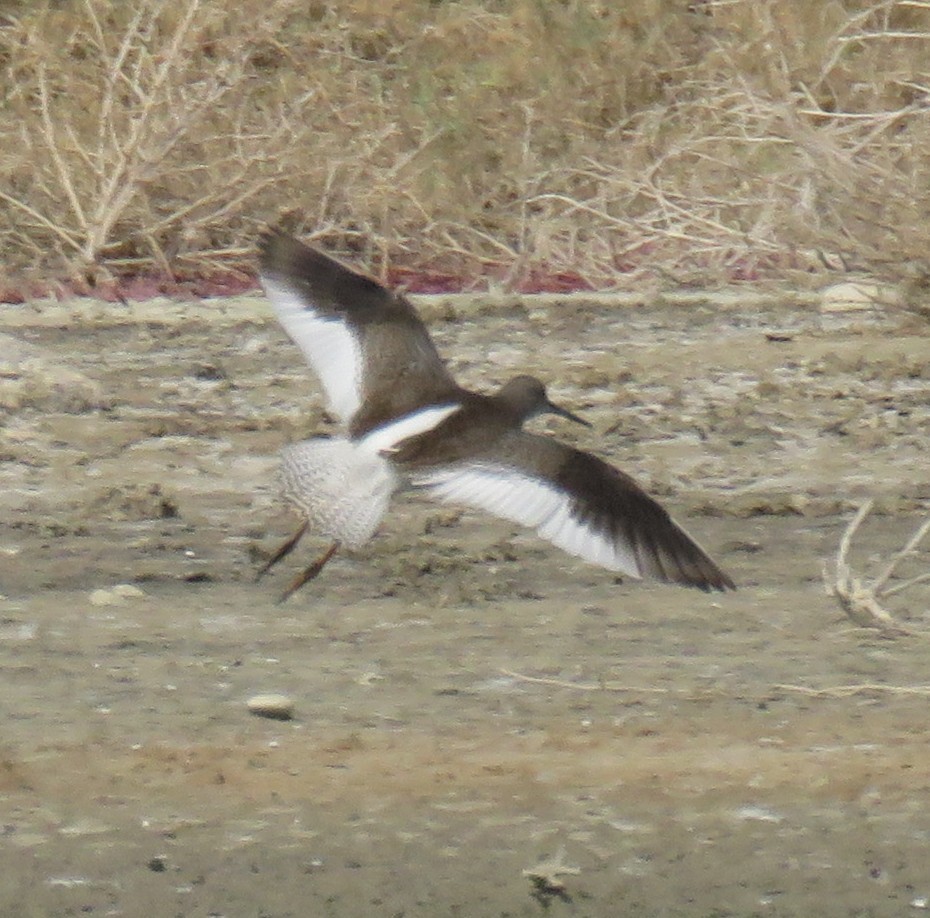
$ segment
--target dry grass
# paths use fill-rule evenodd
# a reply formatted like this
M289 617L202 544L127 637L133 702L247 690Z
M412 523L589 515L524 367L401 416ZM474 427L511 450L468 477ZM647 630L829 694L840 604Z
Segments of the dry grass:
M930 1L715 0L694 13L678 0L606 4L591 0L488 2L241 0L234 4L192 0L68 0L48 4L20 3L0 21L0 129L7 140L0 151L0 251L5 265L57 272L158 266L167 272L244 260L259 225L281 219L360 255L378 272L395 265L470 274L523 288L562 273L600 287L642 283L697 282L857 268L922 285L930 273Z

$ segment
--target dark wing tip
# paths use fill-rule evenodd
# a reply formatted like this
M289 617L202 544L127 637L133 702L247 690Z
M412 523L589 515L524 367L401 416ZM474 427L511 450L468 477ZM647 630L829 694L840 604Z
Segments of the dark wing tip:
M277 273L281 266L290 262L295 248L304 246L294 237L278 228L271 227L264 230L260 233L257 245L258 249L260 267L263 273Z
M260 270L263 275L289 280L312 280L322 275L345 275L373 284L374 282L353 271L339 262L315 248L302 242L296 237L277 228L265 230L259 237L258 246Z
M570 449L559 475L560 483L575 496L575 515L606 534L617 544L625 544L633 552L640 575L663 582L696 588L706 592L736 590L735 583L710 557L685 530L676 523L661 504L651 497L629 476L590 454Z
M662 511L662 515L649 522L633 528L628 537L635 545L634 549L642 574L663 582L699 589L705 592L736 590L735 583L684 530L668 516L664 509L656 505Z
M645 567L655 578L668 582L696 588L706 592L735 590L736 586L732 580L688 533L674 521L660 505L656 504L662 520L648 528L648 538L651 544L645 558Z
M339 312L350 308L358 318L362 318L367 310L412 309L375 280L350 268L319 250L302 242L292 235L275 228L263 232L258 239L259 273L264 278L292 285L301 293L313 300L318 308L331 308Z
M714 566L714 572L716 576L714 580L710 581L710 589L716 590L722 592L733 591L737 591L737 586L730 576L715 565Z
M736 590L735 583L691 536L671 518L666 510L641 490L637 496L629 495L640 508L633 516L634 522L626 534L632 542L642 573L661 581L699 589L705 592Z
M700 572L696 575L690 573L683 579L679 579L675 581L684 585L694 587L708 593L716 591L722 592L735 591L737 588L733 580L722 570L705 554L701 560Z

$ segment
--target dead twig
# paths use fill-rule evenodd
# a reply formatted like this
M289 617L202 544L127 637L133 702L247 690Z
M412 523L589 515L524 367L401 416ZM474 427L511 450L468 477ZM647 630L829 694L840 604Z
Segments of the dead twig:
M873 683L862 683L829 687L818 689L799 685L781 684L773 686L777 690L794 692L814 697L846 698L862 694L878 694L883 693L897 695L922 696L930 696L930 685L918 686L898 686Z
M603 681L596 683L576 683L564 680L541 677L534 677L505 669L499 671L507 677L530 683L584 691L603 691L660 694L666 694L667 690L663 688L634 686L626 685L616 682Z
M854 623L863 627L875 628L891 636L914 634L911 630L900 624L882 605L880 600L902 592L909 587L930 580L930 573L922 574L889 588L887 584L902 560L912 555L930 529L930 518L921 524L902 549L891 558L878 576L870 583L855 576L847 559L853 538L872 508L874 501L868 500L863 504L847 527L840 541L832 577L825 563L823 573L826 594L836 598L844 612Z
M544 901L556 897L568 901L563 876L576 876L581 874L580 868L566 864L564 845L558 849L555 855L544 859L532 867L523 870L522 875L530 880L534 887L534 895Z

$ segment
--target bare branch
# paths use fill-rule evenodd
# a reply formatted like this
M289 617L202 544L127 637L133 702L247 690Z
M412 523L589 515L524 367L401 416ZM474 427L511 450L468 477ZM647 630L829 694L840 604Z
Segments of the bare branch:
M840 541L834 567L834 574L831 579L825 564L823 573L826 593L837 599L842 609L853 622L863 627L876 628L889 635L907 635L915 633L901 625L882 607L880 600L902 592L910 587L930 580L930 573L916 576L887 590L886 585L901 561L912 554L930 529L930 519L923 522L901 550L895 554L872 584L854 577L848 558L854 536L874 506L872 500L867 500L859 509L848 525Z

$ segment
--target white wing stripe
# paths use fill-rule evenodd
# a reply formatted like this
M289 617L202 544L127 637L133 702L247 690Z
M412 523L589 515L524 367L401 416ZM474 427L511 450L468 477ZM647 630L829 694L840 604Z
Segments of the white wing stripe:
M402 441L435 428L450 415L461 408L460 402L444 405L427 407L392 420L376 428L364 436L359 442L359 446L377 453L389 451Z
M319 315L311 303L304 300L291 287L262 276L262 284L279 320L292 340L298 345L319 378L326 393L328 409L346 425L362 404L360 388L362 359L359 341L345 321Z
M634 577L640 577L639 567L631 547L613 540L572 515L572 498L545 480L534 478L510 467L475 463L457 465L414 475L412 481L415 486L427 488L435 496L444 502L463 503L512 521L536 528L540 535L568 553L611 570L620 571Z

